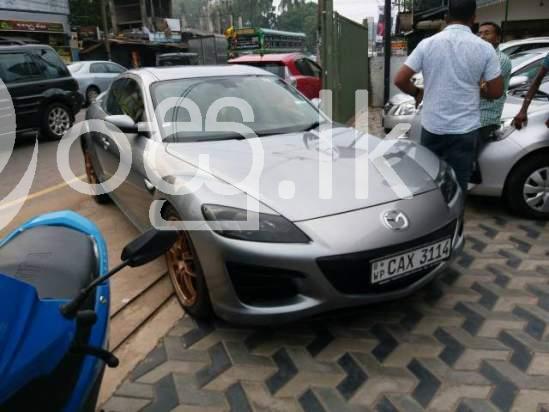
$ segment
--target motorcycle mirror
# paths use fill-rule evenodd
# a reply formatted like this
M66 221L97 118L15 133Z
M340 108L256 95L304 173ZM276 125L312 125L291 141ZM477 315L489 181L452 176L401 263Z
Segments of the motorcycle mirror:
M131 267L141 266L154 260L167 252L173 245L177 239L177 233L174 231L159 231L155 229L151 229L127 245L123 250L121 256L121 260Z

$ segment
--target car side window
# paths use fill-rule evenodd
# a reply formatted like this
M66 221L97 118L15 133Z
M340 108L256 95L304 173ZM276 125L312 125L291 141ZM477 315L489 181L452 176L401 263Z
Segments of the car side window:
M309 64L308 63L307 59L301 58L303 59L296 60L295 64L297 69L301 75L306 76L314 76L314 74Z
M66 77L70 76L68 70L63 62L59 56L55 51L48 49L41 49L34 52L34 56L37 60L44 74L47 79L54 79Z
M118 74L122 73L126 71L126 69L122 67L115 64L105 64L106 68L109 73Z
M140 86L135 80L128 78L115 80L111 86L107 100L106 107L107 114L118 115L125 114L131 117L136 123L143 120L144 108L144 103Z
M14 83L27 81L42 78L42 72L35 61L31 57L28 53L0 53L0 77L4 83Z
M119 115L124 114L121 107L119 103L119 98L122 94L126 86L128 79L120 79L113 82L109 90L105 105L105 110L108 114L113 115Z
M101 63L94 63L90 65L90 73L96 73L96 74L100 73L104 74L109 72L107 69L105 64Z
M314 62L311 60L307 59L307 61L310 67L314 77L320 78L322 75L322 70L319 65L318 65Z
M131 79L127 79L127 83L119 102L121 108L123 112L129 116L137 123L143 120L144 108L144 103L141 91L141 87L135 80Z

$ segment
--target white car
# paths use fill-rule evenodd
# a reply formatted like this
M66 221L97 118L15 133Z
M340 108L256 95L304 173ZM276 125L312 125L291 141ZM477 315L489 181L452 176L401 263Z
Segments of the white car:
M512 67L512 75L509 87L511 89L525 85L532 81L543 64L544 57L549 53L549 47L516 53L510 56ZM416 115L416 111L415 102L413 97L403 93L396 93L389 101L384 108L382 120L383 127L386 133L390 132L397 124L404 123L410 123ZM423 87L423 77L421 73L415 74L412 80L417 87Z
M549 128L544 124L549 118L549 75L544 81L529 108L529 119L527 127L517 131L510 123L519 110L528 91L528 85L517 88L509 92L503 111L501 129L496 132L497 140L486 144L479 153L478 170L471 182L476 184L470 189L470 194L494 197L501 197L513 211L525 217L537 219L549 219ZM421 139L421 109L408 128L399 125L392 134L400 134L396 137L407 138L419 143Z
M97 97L101 93L107 90L114 79L127 70L127 69L120 65L109 61L80 61L67 66L72 75L77 81L79 85L79 91L84 97L87 104L91 104Z

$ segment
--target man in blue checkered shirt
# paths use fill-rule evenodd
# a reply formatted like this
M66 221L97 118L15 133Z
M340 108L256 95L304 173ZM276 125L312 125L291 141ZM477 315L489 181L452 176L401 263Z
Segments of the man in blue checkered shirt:
M527 113L530 104L533 98L537 92L544 78L549 72L549 52L544 60L543 66L540 69L536 77L530 87L526 97L523 102L522 107L520 111L516 116L513 121L513 125L518 129L522 129L522 127L527 125L528 119ZM546 125L549 129L549 118L546 122Z
M501 67L501 73L504 83L504 93L499 99L493 99L485 98L485 83L482 83L481 90L480 113L481 117L481 121L479 149L492 139L493 133L501 127L501 119L511 76L512 68L512 64L510 59L505 53L500 51L498 47L502 39L502 31L500 26L492 22L480 23L478 34L480 38L491 44L494 48L499 59Z

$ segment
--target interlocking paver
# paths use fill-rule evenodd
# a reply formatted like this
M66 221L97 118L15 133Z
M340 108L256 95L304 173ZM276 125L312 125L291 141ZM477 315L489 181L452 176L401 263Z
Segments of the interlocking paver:
M246 328L228 325L222 321L200 322L185 317L131 374L104 406L105 411L145 411L150 410L184 412L304 412L321 411L348 412L387 412L446 411L450 412L549 411L549 224L515 218L474 203L467 211L466 227L467 241L464 252L439 279L409 298L274 328Z

